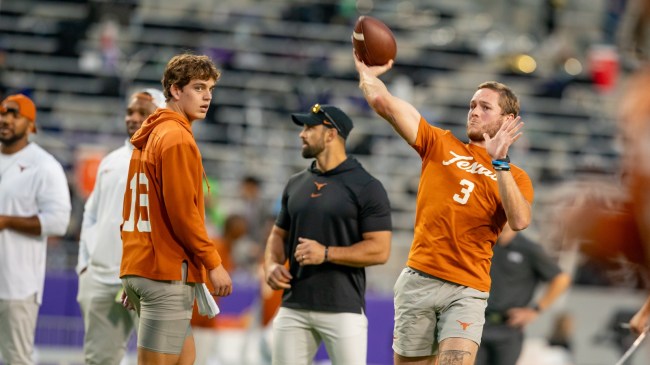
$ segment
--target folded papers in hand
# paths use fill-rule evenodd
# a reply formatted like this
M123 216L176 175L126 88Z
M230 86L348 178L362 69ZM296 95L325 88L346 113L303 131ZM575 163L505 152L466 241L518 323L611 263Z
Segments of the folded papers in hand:
M203 283L199 285L195 285L195 296L197 301L198 309L199 313L204 316L211 318L215 317L220 311L218 306L206 285Z

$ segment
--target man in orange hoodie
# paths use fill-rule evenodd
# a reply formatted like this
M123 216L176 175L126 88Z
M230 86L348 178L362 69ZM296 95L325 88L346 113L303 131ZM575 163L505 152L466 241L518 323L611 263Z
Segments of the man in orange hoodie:
M209 57L183 54L172 58L167 65L162 80L167 105L148 117L131 141L135 148L131 157L124 200L122 231L123 251L120 273L127 296L125 305L134 307L140 318L138 333L138 364L192 364L195 357L194 341L191 332L190 322L194 300L194 286L206 282L206 273L215 290L214 296L228 296L232 290L232 283L213 242L209 239L205 226L202 181L205 177L200 154L191 129L192 122L205 117L211 102L212 93L220 74Z

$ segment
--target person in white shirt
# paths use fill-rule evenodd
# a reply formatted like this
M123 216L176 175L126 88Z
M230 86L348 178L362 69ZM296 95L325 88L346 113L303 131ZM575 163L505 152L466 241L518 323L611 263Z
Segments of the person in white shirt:
M133 147L129 139L140 127L146 118L158 108L165 108L165 98L161 91L154 89L145 89L135 93L129 98L125 118L126 129L129 136L123 146L113 151L103 158L99 165L95 185L85 205L80 240L78 263L76 269L79 276L78 300L84 321L84 355L86 364L119 364L125 354L128 340L137 324L136 312L124 308L121 303L122 284L119 274L122 252L122 243L120 235L120 225L122 221L122 208L130 159Z
M0 352L6 364L34 364L32 359L37 315L42 299L46 265L47 237L52 236L61 236L65 234L70 220L71 204L67 179L61 164L50 154L29 139L30 134L36 132L36 107L30 98L21 93L7 96L0 105Z

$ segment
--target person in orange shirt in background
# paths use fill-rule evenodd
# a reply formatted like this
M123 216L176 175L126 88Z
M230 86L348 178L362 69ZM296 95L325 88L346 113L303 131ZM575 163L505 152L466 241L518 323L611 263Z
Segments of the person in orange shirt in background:
M122 232L123 252L120 273L126 294L125 305L135 308L140 318L138 330L138 364L192 364L196 355L190 323L195 296L195 286L210 280L216 296L228 296L232 291L232 282L214 243L209 238L206 230L203 188L204 171L199 150L191 129L193 121L205 118L212 99L212 92L221 73L207 56L183 54L173 57L166 66L162 81L167 106L150 115L131 139L134 149L129 167L126 191L124 196Z
M223 233L222 237L214 239L218 251L222 259L222 265L230 274L238 269L237 261L233 256L235 247L242 237L246 236L249 229L247 221L242 215L236 214L231 214L226 219L224 225Z
M417 198L414 237L406 266L395 284L395 320L393 347L395 364L448 364L469 365L474 363L481 338L485 311L490 288L490 267L493 247L506 222L514 231L524 230L530 223L532 215L533 188L530 178L522 169L509 163L508 149L521 135L522 123L519 116L519 102L516 96L507 86L497 82L487 82L480 84L468 104L467 129L468 142L462 142L449 131L430 125L411 104L392 95L378 77L393 67L393 60L382 66L368 67L354 55L355 66L359 74L361 89L368 103L376 113L390 123L395 130L422 158L422 169Z
M272 329L272 323L282 303L283 291L279 290L273 290L267 283L264 274L264 264L263 260L259 268L260 282L260 315L259 326L261 334L260 348L261 364L272 364L272 359L273 336ZM288 262L285 265L288 271L289 267Z
M573 192L571 204L559 219L566 229L566 239L571 242L580 242L579 248L582 254L601 260L616 257L629 261L629 266L639 266L646 270L650 269L650 191L648 187L650 180L650 145L648 141L650 137L650 95L647 90L650 82L650 64L645 64L629 76L619 100L617 120L622 149L620 164L620 182L600 181L580 186L580 190ZM634 334L639 335L650 330L650 296L630 320L630 329Z
M198 307L195 302L192 315L191 324L193 330L196 348L196 354L195 365L206 364L214 351L215 331L223 327L246 327L246 316L237 315L233 316L228 314L222 313L215 317L211 318L199 314ZM232 214L225 219L222 236L212 239L215 243L222 260L222 265L230 275L237 270L237 264L236 260L233 256L233 251L242 237L246 236L248 229L248 225L246 219L242 215ZM212 284L207 283L209 290L213 290Z

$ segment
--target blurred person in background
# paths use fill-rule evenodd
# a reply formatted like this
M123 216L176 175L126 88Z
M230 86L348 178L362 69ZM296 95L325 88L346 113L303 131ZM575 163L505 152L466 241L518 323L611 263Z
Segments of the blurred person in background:
M237 212L246 218L249 227L248 234L255 243L263 246L262 242L267 237L263 237L265 219L269 216L269 208L262 195L262 183L259 178L250 175L245 177L240 181L241 212Z
M30 98L22 94L13 94L4 99L0 105L0 352L6 364L33 364L34 337L39 306L42 302L46 263L47 242L48 236L61 236L65 234L70 220L71 204L67 180L61 164L50 154L29 139L30 134L36 133L36 107Z
M650 147L648 143L650 136L650 95L646 87L650 81L650 64L646 64L642 69L631 75L629 84L627 86L620 105L619 122L625 143L625 147L623 168L629 187L633 216L639 232L640 246L639 250L645 259L644 266L646 270L650 270L650 194L647 187L650 182ZM650 316L650 296L640 309L633 317L630 322L630 329L638 335L648 328L648 320Z
M555 318L553 322L552 331L548 337L548 342L549 346L561 348L565 350L568 355L572 355L573 348L572 341L575 330L575 320L571 313L567 312L562 312L555 316Z
M648 329L650 316L650 297L647 299L639 310L632 318L629 323L631 331L637 335L641 334Z
M157 109L165 107L165 98L161 91L154 89L144 89L133 94L127 101L126 114L124 120L128 137L123 146L113 151L103 158L98 168L94 188L85 204L76 271L79 275L79 288L77 298L84 321L84 356L86 364L119 364L124 356L129 338L137 324L136 313L121 306L122 283L118 275L122 256L122 243L120 235L120 226L122 222L123 200L126 187L128 170L133 146L130 139L147 117Z
M650 181L650 97L647 88L650 83L650 64L646 64L637 71L629 75L619 103L617 120L622 144L621 167L621 184L596 182L575 192L575 198L560 218L566 229L566 239L580 244L579 249L585 255L599 259L623 257L632 265L638 265L646 270L650 270L650 194L647 187ZM647 327L650 306L647 300L629 322L633 332L640 333Z
M215 339L216 332L227 317L233 317L224 313L212 318L200 315L197 306L195 302L191 322L191 324L194 335L196 354L195 365L201 365L210 363L213 357L217 357ZM236 246L246 234L248 229L248 225L246 220L242 215L232 214L226 217L223 230L223 234L213 240L222 259L222 265L231 276L232 276L237 269L237 261L233 256L233 252ZM208 282L207 284L211 291L213 290L212 285ZM242 318L234 319L242 323ZM234 318L230 318L231 323Z
M356 159L346 154L346 140L353 127L352 120L341 110L335 106L315 104L307 114L292 114L292 121L303 128L299 135L302 142L302 157L314 160L308 168L290 178L282 195L282 207L268 238L265 255L265 274L268 285L275 290L284 290L283 301L272 323L272 364L277 365L304 365L311 364L321 342L324 342L332 365L366 365L368 323L365 314L365 292L366 284L365 267L384 263L389 259L392 231L391 211L387 194L381 182L369 174Z
M216 296L226 296L232 293L232 282L219 254L206 229L203 189L203 180L207 178L203 166L200 152L191 129L193 122L206 117L220 72L206 55L179 54L171 58L163 73L162 82L167 108L160 108L148 117L131 139L134 146L127 177L127 189L124 196L122 232L123 250L120 273L126 294L125 305L136 309L139 317L138 334L138 364L193 364L195 356L195 349L190 323L196 291L203 290L203 283L210 280ZM199 298L204 298L207 306L211 298L205 298L200 291Z
M260 332L260 361L262 365L272 364L273 334L273 320L277 314L282 302L283 291L279 290L274 290L266 281L264 270L264 264L262 260L260 267L260 295L259 316L257 325Z
M421 178L417 196L414 236L406 267L400 275L394 287L395 324L393 338L394 362L400 364L473 364L480 344L490 286L489 270L493 247L501 230L507 223L515 231L526 229L532 218L533 187L530 178L521 168L511 164L508 155L509 147L522 136L518 98L506 85L496 82L481 83L468 104L467 129L468 143L461 142L449 131L430 125L413 105L391 94L379 77L393 67L392 61L385 65L368 67L354 54L354 60L359 76L359 85L367 102L379 116L385 119L404 140L417 151L422 160Z
M639 255L646 269L650 269L650 194L647 188L650 182L650 125L650 96L647 86L650 81L650 64L646 64L644 68L631 75L619 105L618 123L622 134L623 143L622 170L623 179L633 218L637 228L640 242Z
M476 365L515 365L523 347L525 327L537 319L540 313L550 307L558 297L567 290L571 282L570 276L562 271L541 246L512 230L506 224L493 249L494 253L490 273L492 283L485 315L486 318L480 347L477 356ZM537 286L541 281L549 283L536 303L531 302Z
M241 268L247 272L249 276L256 276L259 262L263 259L264 254L265 240L268 236L263 235L268 232L267 223L271 216L270 203L263 195L262 186L262 182L258 177L251 175L246 175L239 181L239 196L232 210L246 219L248 227L247 237L242 242L239 246L235 255L241 259Z
M580 186L566 212L559 218L566 227L567 239L581 243L579 248L583 254L596 259L609 259L619 256L646 269L650 269L650 196L647 187L650 182L650 146L647 142L650 138L650 95L647 91L647 86L650 81L650 64L630 75L620 100L617 120L622 148L619 181L594 181Z

